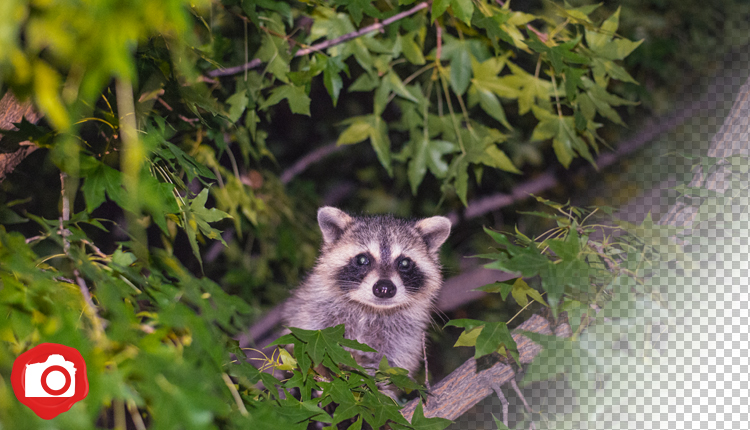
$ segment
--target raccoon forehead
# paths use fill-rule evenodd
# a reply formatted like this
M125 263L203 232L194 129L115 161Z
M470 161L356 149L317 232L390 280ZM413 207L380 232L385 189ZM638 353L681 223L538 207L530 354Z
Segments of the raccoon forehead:
M383 248L391 248L398 247L402 250L412 248L418 249L425 241L414 226L400 220L392 219L392 223L364 223L360 225L355 225L349 233L349 238L351 241L378 252Z

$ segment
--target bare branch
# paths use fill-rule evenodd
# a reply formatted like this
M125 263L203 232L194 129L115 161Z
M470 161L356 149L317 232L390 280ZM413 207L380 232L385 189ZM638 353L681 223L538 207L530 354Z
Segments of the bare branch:
M493 383L492 388L493 390L498 397L500 401L502 406L503 418L503 423L507 428L509 424L508 418L509 412L509 403L507 399L504 395L499 385ZM511 377L511 381L515 381L515 379Z
M401 12L378 23L373 24L356 31L340 36L340 37L316 44L310 47L299 50L295 52L294 57L300 57L315 52L321 51L328 48L362 36L369 33L381 30L392 23L414 14L419 11L428 7L430 3L429 1L421 3L406 11ZM255 68L261 65L262 61L257 58L242 65L221 69L214 70L208 73L209 77L227 76L243 72L247 70Z
M280 177L280 181L284 184L288 183L295 177L308 168L309 166L318 162L330 155L338 152L344 148L344 146L340 146L333 143L317 148L297 161L289 168L285 170Z

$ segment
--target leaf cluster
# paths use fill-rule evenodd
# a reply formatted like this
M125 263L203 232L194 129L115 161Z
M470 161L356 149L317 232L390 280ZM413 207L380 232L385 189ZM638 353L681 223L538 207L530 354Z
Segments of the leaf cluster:
M388 423L389 428L408 429L441 429L450 424L449 420L437 418L425 418L420 405L410 424L401 414L399 404L379 390L391 383L395 388L408 391L417 389L424 394L424 388L417 385L408 377L406 370L389 366L384 356L378 369L365 369L354 360L350 350L376 352L372 348L356 341L344 338L344 325L337 326L315 331L291 328L291 332L274 341L271 345L288 345L294 356L281 349L281 363L274 368L291 372L291 376L282 383L269 375L261 376L270 396L274 397L278 385L285 393L284 398L276 399L284 414L301 428L306 428L309 422L314 421L329 425L323 428L334 428L341 423L350 423L348 429L360 429L365 422L373 428L381 428ZM299 394L299 400L290 393L294 388Z
M415 195L426 180L435 180L444 197L455 196L463 205L484 175L519 174L524 166L512 149L546 141L565 167L579 156L593 163L600 118L621 123L616 107L633 103L611 92L612 81L634 82L618 63L639 45L617 36L618 11L599 24L588 17L595 9L560 6L553 17L523 13L491 1L439 0L418 9L419 2L311 1L296 4L282 1L48 2L8 0L0 8L0 86L30 100L45 120L36 125L22 120L14 131L3 131L1 152L13 152L27 139L44 150L49 162L38 173L60 179L63 192L36 196L24 186L19 199L0 206L0 308L0 367L5 375L15 356L43 341L78 347L89 365L91 389L88 398L60 417L60 428L94 428L113 416L156 429L193 429L304 426L314 420L333 426L350 419L352 426L389 424L392 428L443 428L446 422L426 419L418 408L411 423L401 418L398 405L379 390L385 384L422 391L404 372L383 362L377 372L359 367L349 352L368 348L344 338L341 326L315 333L294 329L281 341L292 345L293 356L281 353L283 369L294 375L284 382L249 365L234 338L263 307L279 301L314 259L317 233L307 216L320 201L308 187L281 181L279 157L286 149L270 136L274 128L296 129L290 118L315 115L315 88L323 88L335 107L358 96L367 100L363 107L348 111L334 131L341 146L369 140L376 162L392 177L406 171L406 185ZM499 258L494 265L522 268L531 276L545 271L571 284L546 284L548 297L558 301L578 276L594 273L577 262L583 248L574 229L566 236L547 241L558 260L549 262L536 247L531 254L497 239L523 261ZM505 323L453 322L469 331L462 342L477 346L478 355L504 350L518 355ZM8 384L0 385L0 423L45 426L12 398ZM340 43L336 39L408 12L387 26ZM261 63L234 76L216 72L252 59ZM518 300L535 294L518 282L510 292ZM59 213L43 216L31 203L54 209L60 197ZM521 117L532 122L525 135L514 126ZM300 399L278 395L278 389L300 391ZM328 380L318 377L320 365L330 373ZM320 408L336 404L333 416Z

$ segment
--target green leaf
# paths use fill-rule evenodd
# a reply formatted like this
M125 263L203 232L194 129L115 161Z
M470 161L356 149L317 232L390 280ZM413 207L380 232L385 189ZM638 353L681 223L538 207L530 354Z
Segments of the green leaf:
M452 56L450 64L450 84L455 93L459 96L463 95L466 91L471 81L472 73L472 58L467 45L464 49L460 49Z
M499 350L501 346L505 348L516 361L519 362L519 358L517 346L505 322L489 322L485 324L484 328L477 338L475 352L475 358L479 358L485 355L490 354Z
M357 117L353 119L353 123L343 131L337 140L337 145L341 145L358 143L368 138L372 133L372 125L367 119L367 117Z
M486 113L499 122L509 130L513 129L507 119L503 108L496 96L490 91L485 89L473 83L469 90L470 95L474 92L477 94L480 106Z
M247 91L243 88L228 98L226 102L230 105L228 112L228 118L232 123L237 122L244 112L247 106L248 102Z
M599 29L593 30L585 29L586 40L589 47L596 52L603 52L605 45L610 41L611 41L619 25L619 21L620 7L618 7L617 11L603 22Z
M351 0L345 2L348 11L357 25L359 25L362 19L362 14L364 11L368 15L377 18L381 17L381 13L373 4L370 0Z
M191 204L182 207L184 223L183 227L186 233L194 255L198 260L202 268L202 261L197 241L197 233L199 232L210 239L218 239L227 247L226 243L222 237L220 231L210 226L208 223L218 221L230 217L228 214L215 208L207 209L205 206L208 196L208 189L204 188L190 203Z
M432 2L431 15L431 24L444 13L451 4L451 0L435 0Z
M422 401L420 400L417 404L411 420L411 425L414 430L443 430L453 423L452 421L444 418L435 417L433 418L425 418L423 410Z
M212 179L216 179L215 174L204 164L199 162L194 158L175 145L163 139L159 139L161 146L166 148L173 156L179 167L183 169L187 176L189 182L196 178L201 177ZM158 150L154 153L167 160L169 156L162 151Z
M528 303L528 297L530 297L534 300L543 305L547 306L539 292L528 285L523 278L517 278L512 287L512 295L516 301L520 306L525 307Z
M497 430L510 430L502 421L498 420L498 418L494 416L494 413L493 416L494 422L497 428Z
M484 326L480 326L471 329L467 329L462 332L457 340L454 345L454 347L464 346L469 347L475 347L477 338L482 331Z
M348 71L348 66L343 62L341 56L337 57L331 57L326 59L324 70L324 84L328 92L332 99L334 107L337 105L338 98L343 85L343 81L340 75L342 71Z
M193 214L202 221L207 222L214 222L219 221L228 217L228 214L215 208L207 209L205 205L207 201L208 193L208 189L204 188L190 203L190 209Z
M280 408L277 408L279 415L283 417L290 422L297 423L313 420L327 423L331 422L329 415L317 405L318 399L301 402L290 395L286 395L284 399L278 399Z
M305 87L289 84L275 88L268 99L267 99L260 105L260 109L265 110L269 107L279 103L282 99L287 99L292 113L301 114L310 116L310 99L306 92Z
M577 333L580 327L583 318L587 319L594 316L594 310L592 309L586 304L576 300L566 298L559 311L567 312L569 324L573 333Z
M538 78L528 73L521 68L510 62L508 65L514 74L501 79L509 85L522 88L518 94L519 114L525 114L534 106L537 99L541 101L548 102L550 97L554 94L554 89L551 82Z
M412 147L412 157L409 162L408 167L408 176L413 196L416 195L418 188L422 181L427 171L427 149L429 145L429 140L421 136L411 143Z
M431 140L428 145L427 150L427 164L432 174L439 178L444 178L447 174L449 170L448 164L441 158L447 154L458 152L458 147L455 143L443 140Z
M351 119L352 123L339 137L337 141L337 145L357 143L369 137L373 148L380 162L386 169L390 176L392 175L391 156L390 148L391 144L388 134L387 124L380 116L374 115L366 115Z
M56 130L67 130L70 126L70 117L63 101L60 96L61 78L58 72L44 61L40 59L36 59L33 64L33 80L35 99L37 105Z
M567 168L574 158L579 155L594 165L594 160L592 155L589 150L588 146L576 132L575 117L567 116L559 116L538 107L534 107L533 111L535 115L540 121L535 128L532 134L531 140L542 140L553 139L553 148L559 161ZM578 102L583 103L581 95Z
M484 152L487 158L482 158L482 161L485 165L517 174L523 173L515 167L508 156L494 145L489 145Z
M290 67L289 63L291 59L291 55L289 52L287 41L280 37L274 36L266 32L262 33L262 40L260 49L256 53L255 57L261 59L266 65L266 69L277 79L285 83L289 82L287 75L290 71ZM284 31L282 26L281 31Z
M112 263L116 264L122 267L127 267L134 263L136 259L135 255L129 252L123 252L121 246L119 246L112 255Z
M450 4L455 16L466 24L470 26L473 13L474 9L474 5L472 0L451 0Z
M444 327L452 326L464 328L468 330L472 330L476 328L484 326L486 323L482 321L471 319L454 319L446 323Z
M426 61L422 52L422 48L413 40L417 32L412 32L408 34L403 36L399 36L401 41L402 51L406 59L411 63L417 65L422 65L426 63Z
M361 430L363 422L363 420L361 417L347 428L347 430Z
M415 103L419 102L415 96L411 94L398 76L398 74L394 72L390 72L386 77L390 84L390 88L398 95L406 99Z
M545 244L560 258L565 261L573 261L577 260L581 251L580 242L577 230L575 228L571 228L568 235L563 239L552 239L545 241Z
M388 130L387 123L379 116L373 116L370 117L372 124L372 129L370 137L371 143L379 160L390 176L393 176L393 172L391 162L391 152L390 150L391 142L388 136Z
M453 164L455 167L455 188L458 196L464 206L468 205L467 199L468 185L468 173L469 163L465 156L461 154Z
M368 92L380 86L380 81L376 78L367 73L363 73L358 79L348 87L348 92L358 92L356 91Z
M342 345L345 345L350 348L368 351L374 351L363 344L355 343L344 338L344 324L320 330L306 330L290 327L292 334L297 338L304 342L305 346L298 346L295 342L295 357L299 362L306 353L311 358L314 365L317 366L322 363L327 355L335 364L343 364L364 371L364 369L354 360L349 352L344 349ZM270 345L278 344L278 340Z
M515 278L517 279L500 282L497 282L480 287L475 289L476 290L483 291L489 293L500 293L503 300L505 300L510 292L514 289L515 283L518 279L523 279L521 278ZM488 255L481 258L492 258L492 255Z
M80 166L82 176L85 177L82 189L86 203L87 211L90 213L101 205L105 200L105 193L114 201L122 206L126 200L126 194L122 184L122 173L100 162L92 157L82 156Z

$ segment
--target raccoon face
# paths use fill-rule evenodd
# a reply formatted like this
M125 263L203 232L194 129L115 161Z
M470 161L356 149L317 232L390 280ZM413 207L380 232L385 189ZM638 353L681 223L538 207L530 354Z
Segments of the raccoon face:
M323 233L324 243L320 261L325 263L325 273L330 285L334 285L346 299L380 310L407 307L416 303L428 303L437 296L441 283L441 278L438 251L450 232L450 221L443 217L433 217L414 222L398 219L391 216L352 217L335 208L324 207L318 211L318 221Z

